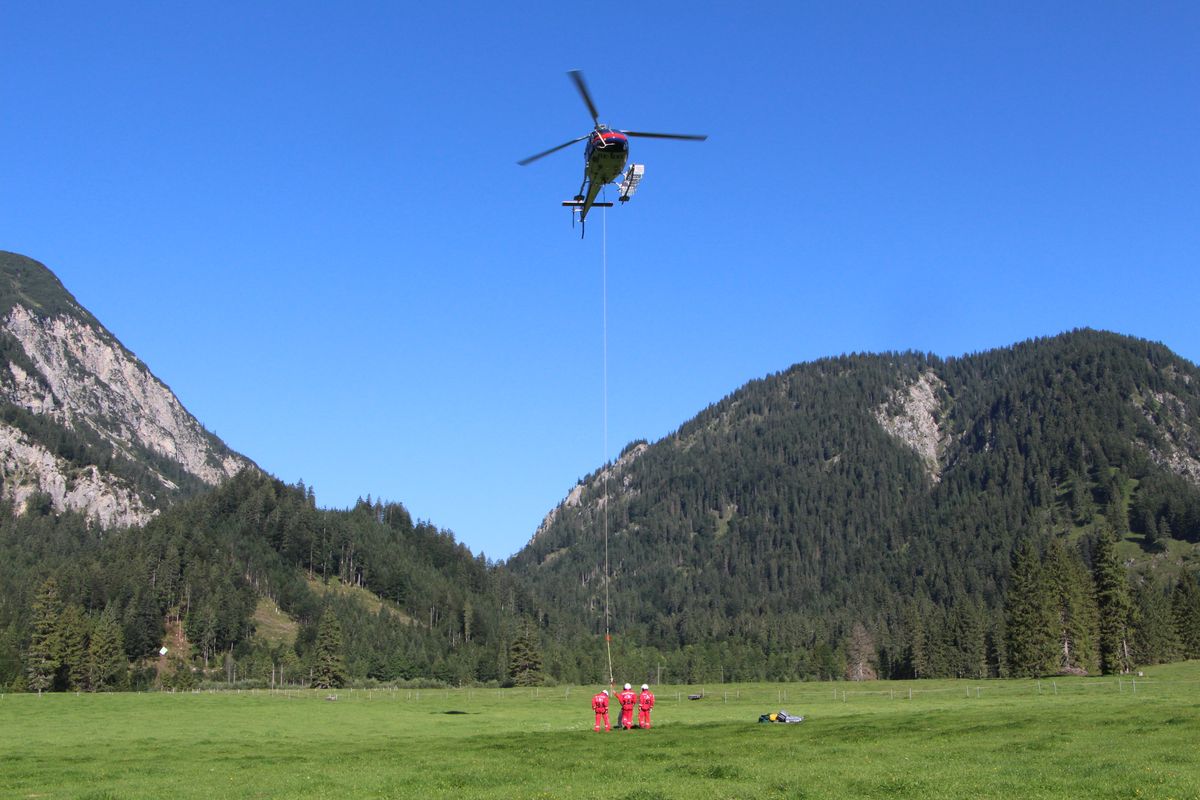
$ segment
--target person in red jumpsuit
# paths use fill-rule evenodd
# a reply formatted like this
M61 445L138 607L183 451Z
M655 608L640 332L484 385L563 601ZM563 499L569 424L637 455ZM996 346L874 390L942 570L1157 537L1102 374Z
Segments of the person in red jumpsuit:
M602 723L604 731L611 731L611 727L609 717L609 694L607 690L603 690L592 698L592 707L595 714L595 723L594 730L599 733Z
M638 725L640 728L647 729L651 728L651 711L655 702L654 694L650 691L647 684L643 684L641 688L642 691L638 697L639 716Z
M631 730L633 727L633 715L637 700L637 695L633 692L629 683L625 683L623 690L617 695L617 699L621 707L620 726L623 730Z

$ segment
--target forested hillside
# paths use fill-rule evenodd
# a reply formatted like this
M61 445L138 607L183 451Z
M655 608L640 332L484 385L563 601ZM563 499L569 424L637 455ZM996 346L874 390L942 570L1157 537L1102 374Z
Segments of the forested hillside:
M498 570L428 522L415 522L401 505L362 501L350 511L319 511L310 491L273 480L206 430L165 386L76 300L46 266L21 255L0 251L0 686L37 690L185 686L207 681L336 685L351 680L430 680L453 683L539 680L541 674L535 631L522 593Z
M844 356L806 364L749 384L653 445L633 444L611 470L587 477L509 566L537 589L551 629L572 640L580 655L562 671L583 677L595 672L588 647L604 630L603 532L607 513L611 559L611 626L623 655L641 671L666 663L678 679L833 677L851 672L892 676L967 675L1117 669L1127 662L1200 655L1188 638L1200 518L1200 370L1155 343L1086 330L962 358L946 359L916 353ZM1133 569L1132 582L1104 588L1106 558ZM1030 623L1012 603L1036 596L1039 616ZM1128 656L1119 664L1102 645L1114 636ZM1032 584L1012 593L1014 570ZM1100 631L1118 617L1118 633Z
M1200 370L1158 344L1087 330L960 358L916 354L850 355L801 365L744 386L657 443L634 442L608 470L587 477L508 564L488 564L445 531L413 519L401 504L362 501L345 512L317 509L311 492L247 469L215 489L169 507L143 525L105 530L84 512L64 510L43 492L0 506L0 686L33 690L167 687L415 681L499 684L607 681L604 634L609 628L618 679L705 683L727 680L1076 674L1125 671L1139 665L1200 655ZM611 580L604 580L605 529L608 533Z
M514 679L508 648L533 628L520 626L526 598L504 575L457 543L452 534L411 518L402 505L363 501L350 511L319 511L305 487L289 487L249 469L213 492L171 508L141 528L100 533L77 514L54 515L45 504L15 518L7 507L0 510L0 679L8 686L68 689L191 685L204 680L288 680L339 685L351 679L388 681L425 678L456 684ZM271 637L261 630L264 604L298 628L291 636ZM164 643L171 645L166 660L157 653Z

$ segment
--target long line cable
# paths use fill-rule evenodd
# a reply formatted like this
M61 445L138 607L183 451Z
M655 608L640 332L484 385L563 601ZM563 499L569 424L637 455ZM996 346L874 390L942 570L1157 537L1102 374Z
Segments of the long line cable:
M602 462L603 476L604 589L605 597L605 643L610 687L615 687L611 649L609 589L609 549L608 545L609 523L609 504L608 489L609 475L608 452L608 359L607 336L608 332L607 313L607 221L606 208L602 208L602 336L603 368L602 372L603 446Z

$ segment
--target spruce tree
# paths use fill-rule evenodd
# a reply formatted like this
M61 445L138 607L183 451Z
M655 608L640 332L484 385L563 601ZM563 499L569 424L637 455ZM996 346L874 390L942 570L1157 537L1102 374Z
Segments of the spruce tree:
M60 619L60 651L59 682L65 689L78 692L89 688L87 645L89 634L88 621L82 608L74 603L65 607Z
M953 673L956 677L983 678L988 677L988 663L986 619L982 606L976 600L962 600L955 605L948 620L952 638L951 646L955 661Z
M22 673L21 644L21 637L18 632L15 622L0 630L0 688L9 685L24 687L25 683Z
M1078 524L1088 524L1095 514L1095 504L1090 486L1083 475L1076 473L1071 475L1069 482L1070 491L1068 495L1074 520Z
M517 637L510 647L509 672L515 685L520 686L537 686L543 682L542 667L542 659L538 645L536 630L532 622L525 621Z
M1134 656L1138 664L1153 664L1170 662L1179 658L1180 648L1170 596L1161 586L1148 581L1137 586L1134 593L1134 603L1137 614L1137 623L1134 635Z
M1006 596L1006 622L1008 673L1015 677L1026 677L1047 674L1053 671L1058 662L1058 644L1055 637L1055 605L1042 569L1040 555L1030 540L1026 539L1014 551L1010 578Z
M1172 594L1172 608L1182 657L1186 659L1200 659L1200 585L1197 581L1197 576L1184 570L1181 575L1178 583Z
M128 663L126 659L122 630L111 603L101 614L97 621L89 643L88 653L89 675L89 684L92 691L106 691L119 690L126 687L128 675Z
M128 656L132 659L139 659L153 656L161 645L165 631L162 615L152 591L139 587L135 592L125 611L123 634Z
M343 687L347 680L347 671L344 659L341 624L332 609L327 608L321 617L316 638L313 661L313 687L325 689Z
M51 576L43 582L32 603L31 639L26 659L29 690L40 693L54 688L56 675L62 662L62 638L60 626L63 611L57 581Z
M1058 653L1058 671L1070 674L1085 674L1098 668L1098 653L1097 649L1098 627L1097 613L1091 577L1080 559L1070 552L1061 540L1055 539L1047 548L1044 567L1054 606L1054 630Z
M1117 555L1113 535L1102 530L1096 539L1093 568L1099 617L1100 649L1100 662L1102 671L1106 674L1121 674L1132 670L1132 616L1133 610L1126 572Z
M902 618L903 626L902 636L903 648L902 665L902 677L920 678L931 677L926 621L922 615L922 607L916 599L905 606Z

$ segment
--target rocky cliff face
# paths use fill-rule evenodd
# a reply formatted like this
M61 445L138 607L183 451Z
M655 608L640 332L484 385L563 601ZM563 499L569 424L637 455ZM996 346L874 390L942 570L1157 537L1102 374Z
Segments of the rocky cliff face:
M4 497L19 511L27 508L29 501L39 495L47 497L56 511L70 510L82 512L103 528L141 525L155 514L127 484L93 465L77 467L60 458L10 425L0 424L0 475L3 479Z
M633 493L629 468L637 458L647 451L649 445L643 441L631 446L607 469L602 469L584 478L572 488L567 497L546 515L531 539L535 540L553 525L561 512L571 509L578 509L581 505L585 488L601 493L597 503L597 509L603 509L607 495L603 481L608 480L608 494L629 496Z
M102 526L140 524L173 499L219 483L252 464L205 430L161 381L70 296L46 266L12 253L0 253L0 409L0 479L3 496L19 514L33 495L47 496L55 511L78 510Z
M885 430L919 455L931 481L935 484L941 480L941 456L947 436L939 426L939 418L943 411L937 393L945 387L943 383L933 370L929 369L920 375L918 379L906 387L894 392L889 402L882 404L875 412L876 419Z

